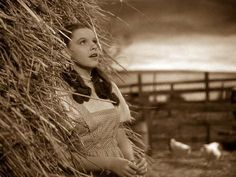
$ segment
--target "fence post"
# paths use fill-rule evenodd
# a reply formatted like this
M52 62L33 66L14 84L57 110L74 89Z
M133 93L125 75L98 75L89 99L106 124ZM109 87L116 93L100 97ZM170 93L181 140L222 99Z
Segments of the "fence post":
M209 100L209 73L207 72L203 73L205 74L205 89L206 99L205 101L206 103L209 102L210 98ZM210 135L211 129L210 131L211 127L209 122L208 122L204 125L206 125L206 142L209 143L210 141Z
M138 89L139 95L142 95L142 77L141 73L138 73Z
M205 88L206 92L205 90L206 94L206 100L204 101L208 102L209 100L209 73L207 72L203 73L205 74Z
M171 102L173 98L174 100L175 95L174 90L174 83L171 83L170 87L171 87L170 89L170 93L169 98L170 96L170 100ZM170 108L166 111L168 111L168 116L172 116L171 108Z

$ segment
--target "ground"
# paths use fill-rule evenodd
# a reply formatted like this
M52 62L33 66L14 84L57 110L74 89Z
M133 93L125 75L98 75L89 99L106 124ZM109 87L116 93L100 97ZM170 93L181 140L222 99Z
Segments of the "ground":
M205 158L197 151L193 152L190 156L186 157L176 157L172 155L169 151L167 151L161 150L163 151L159 151L153 152L152 159L153 157L153 163L147 177L236 177L236 151L232 152L223 152L223 158L217 161L213 161L207 162Z

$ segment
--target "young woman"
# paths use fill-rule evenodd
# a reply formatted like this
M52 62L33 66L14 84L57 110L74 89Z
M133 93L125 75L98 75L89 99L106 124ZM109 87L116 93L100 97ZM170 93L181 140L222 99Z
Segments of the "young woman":
M71 58L72 65L63 72L62 76L65 82L64 89L70 93L63 97L63 104L68 115L74 122L73 130L71 137L71 141L75 142L77 137L79 137L79 148L85 150L81 152L84 158L80 159L80 164L76 166L80 170L84 170L88 173L92 172L96 176L114 176L129 177L143 175L147 172L147 164L144 158L135 159L135 158L131 142L126 135L122 123L131 119L129 109L117 86L112 82L108 78L98 67L100 58L101 51L98 46L98 42L95 33L87 26L80 24L74 24L67 27L63 38L67 46L67 50Z

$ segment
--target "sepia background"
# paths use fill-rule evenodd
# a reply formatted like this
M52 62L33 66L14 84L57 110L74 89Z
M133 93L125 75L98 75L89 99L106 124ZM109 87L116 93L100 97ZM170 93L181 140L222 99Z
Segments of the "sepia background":
M135 154L143 155L147 153L146 159L149 163L147 177L235 177L236 171L236 109L235 30L235 1L231 0L89 0L14 0L0 1L0 118L0 176L7 177L44 176L89 176L76 168L82 167L81 160L87 151L82 144L80 133L80 129L74 129L74 118L67 115L61 103L61 95L57 94L64 82L60 76L71 63L65 51L65 44L61 39L62 32L68 24L80 22L94 26L105 52L108 46L112 57L105 53L101 65L106 72L115 71L111 66L112 58L120 64L113 65L117 70L112 77L120 89L130 108L134 121L128 123L127 135L135 145ZM211 142L216 142L211 150L207 151ZM129 126L138 133L130 132ZM71 134L76 136L75 141ZM143 144L138 137L142 138ZM92 141L91 147L95 146Z
M215 71L234 72L236 68L235 52L236 34L236 14L235 10L236 2L232 0L204 0L196 1L184 0L180 1L176 0L126 0L122 1L114 0L108 2L106 6L117 18L112 19L110 25L110 29L122 47L122 51L117 58L119 62L129 70L189 70Z
M136 120L133 126L136 131L141 134L146 145L145 149L155 161L148 175L152 176L165 177L169 176L173 177L188 176L198 177L217 176L235 176L236 172L234 168L236 161L236 116L235 112L236 62L236 10L235 12L236 2L232 0L201 0L197 1L185 0L112 0L104 4L104 8L110 11L113 15L106 28L114 35L114 43L111 48L112 55L125 69L119 66L115 66L119 71L121 80L116 81L129 104L133 116ZM201 150L204 144L216 142L221 144L222 159L208 161ZM192 150L191 155L175 153L174 148L169 146L171 137L190 146Z

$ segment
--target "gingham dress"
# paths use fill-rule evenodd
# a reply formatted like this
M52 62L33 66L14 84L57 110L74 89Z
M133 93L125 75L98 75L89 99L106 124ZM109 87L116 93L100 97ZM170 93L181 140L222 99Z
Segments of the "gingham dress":
M82 130L80 125L79 135L80 139L83 145L83 147L86 151L85 152L87 156L106 157L123 157L123 155L118 146L116 138L120 122L119 116L120 117L118 109L116 108L107 109L91 113L82 105L80 105L80 111L86 125L83 126L83 130Z
M87 156L102 157L123 157L123 154L118 146L116 137L120 123L123 122L132 120L128 106L116 85L112 82L112 86L113 91L119 98L120 102L119 106L114 107L111 103L107 103L97 100L90 99L90 101L79 104L73 100L72 95L65 90L70 90L70 87L66 86L64 92L63 89L57 93L63 98L61 100L67 114L70 119L70 129L72 133L71 136L71 141L78 142L77 144L79 149L84 149L83 153ZM107 175L103 173L98 175L97 173L93 173L93 176L112 177L117 176L112 173ZM100 110L96 107L105 108ZM94 93L93 97L97 97ZM79 136L79 142L77 141Z
M99 100L90 99L89 102L84 102L83 104L79 104L73 100L71 93L63 92L63 88L58 94L63 95L61 100L64 108L67 113L68 117L73 121L70 128L74 133L78 134L85 150L87 155L92 156L98 156L106 157L104 156L117 157L121 157L123 156L120 150L117 145L116 137L118 128L121 122L127 121L131 120L130 112L128 106L116 85L112 82L112 86L113 91L119 98L120 102L119 106L114 106L110 103L103 102ZM69 90L71 87L65 86L65 90ZM102 110L96 108L102 107ZM95 93L92 97L96 97ZM94 91L94 89L92 93L96 92Z

